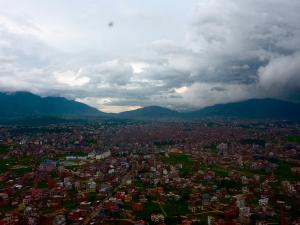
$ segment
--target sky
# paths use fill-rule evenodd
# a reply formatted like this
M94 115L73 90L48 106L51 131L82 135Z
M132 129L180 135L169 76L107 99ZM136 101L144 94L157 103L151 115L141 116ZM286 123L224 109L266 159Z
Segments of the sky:
M253 98L277 98L300 102L300 0L294 0L163 0L142 1L138 0L71 0L53 0L49 1L33 0L0 0L0 92L28 91L43 96L61 96L88 104L106 112L117 112L135 109L143 106L158 105L181 111L188 111L219 103L233 102Z

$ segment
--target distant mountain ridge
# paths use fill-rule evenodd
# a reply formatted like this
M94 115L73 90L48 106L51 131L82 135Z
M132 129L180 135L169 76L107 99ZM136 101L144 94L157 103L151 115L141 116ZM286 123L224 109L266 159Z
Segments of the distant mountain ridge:
M233 103L219 104L203 108L203 109L191 112L185 113L185 117L190 118L220 117L227 118L255 119L270 119L293 120L300 120L300 104L290 102L276 99L252 99Z
M149 106L147 107L146 107L130 111L123 112L116 115L122 118L135 119L175 119L181 117L181 115L179 112L166 108L158 106Z
M185 120L202 120L208 118L223 118L256 119L297 120L295 121L300 121L300 104L274 99L252 99L238 102L213 105L199 110L188 112L181 112L158 106L150 106L130 111L128 111L116 114L110 113L105 113L98 110L85 104L59 97L42 97L26 92L4 93L0 92L0 120L30 117L36 118L41 116L50 117L60 117L80 119L87 117L100 117L142 120L160 120L164 121Z
M96 109L85 104L81 103L61 97L41 97L28 92L24 92L6 93L0 92L0 118L17 118L35 116L46 116L69 117L94 116L102 116L106 114Z
M300 104L290 102L276 99L252 99L248 100L232 103L220 104L206 107L202 109L194 111L182 113L176 111L161 107L155 107L153 106L125 112L119 114L120 117L127 118L145 119L150 120L162 119L164 120L169 119L192 120L202 119L209 118L229 118L252 119L268 119L291 120L295 120L300 121Z

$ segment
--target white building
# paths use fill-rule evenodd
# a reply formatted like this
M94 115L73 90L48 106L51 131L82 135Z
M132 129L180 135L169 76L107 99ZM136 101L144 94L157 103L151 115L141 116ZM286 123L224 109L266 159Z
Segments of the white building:
M88 158L91 159L95 159L96 155L97 154L93 151L94 152L90 152L88 155Z
M264 206L268 205L268 203L269 199L267 198L261 198L263 199L259 199L259 204L260 206Z
M90 192L95 192L96 191L96 187L97 185L95 184L97 183L92 180L89 180L87 184L87 191Z
M96 160L99 160L107 158L111 156L111 151L110 150L105 152L104 152L100 154L98 154L95 156Z

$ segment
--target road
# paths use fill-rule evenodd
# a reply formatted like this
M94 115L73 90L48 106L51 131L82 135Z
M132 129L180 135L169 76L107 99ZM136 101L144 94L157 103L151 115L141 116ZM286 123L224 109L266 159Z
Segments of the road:
M155 201L159 206L164 216L167 217L167 214L161 204L160 201Z
M127 181L130 174L130 170L122 179L119 185L113 189L113 191L99 203L99 206L95 208L93 212L91 213L89 217L88 217L84 220L83 225L88 225L93 219L97 217L101 211L102 209L102 203L103 203L111 197L118 191L120 187L124 185L126 181Z

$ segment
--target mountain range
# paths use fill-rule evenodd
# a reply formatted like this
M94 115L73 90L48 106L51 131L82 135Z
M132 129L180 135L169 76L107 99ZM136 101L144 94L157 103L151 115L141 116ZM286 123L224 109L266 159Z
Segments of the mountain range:
M9 118L18 118L36 116L44 116L67 117L80 117L87 116L85 117L96 116L101 116L105 114L96 109L85 104L81 103L75 101L60 97L42 97L26 92L16 92L14 93L0 93L0 106L1 104L0 112L0 116L2 119Z
M130 111L115 114L102 112L85 104L59 97L42 97L26 92L4 93L0 93L0 120L21 118L37 116L69 118L77 119L86 118L97 118L101 117L143 120L199 120L209 118L223 118L256 119L294 120L300 121L300 104L276 99L252 99L238 102L213 105L199 110L188 112L181 112L158 106L150 106Z
M252 99L238 102L223 104L219 104L203 108L203 109L191 112L184 114L189 118L195 118L216 117L231 118L235 118L248 119L246 118L255 119L270 119L293 120L300 120L300 105L292 102L275 99Z

